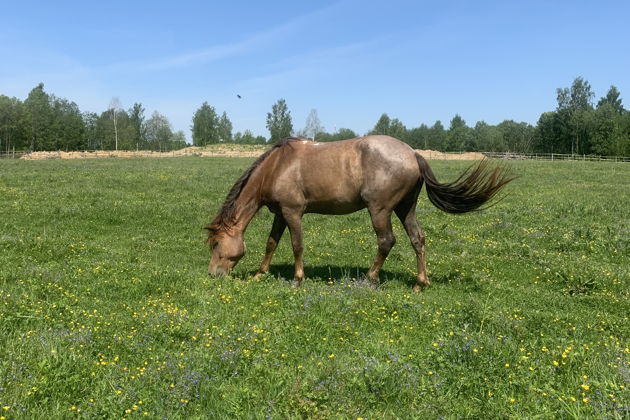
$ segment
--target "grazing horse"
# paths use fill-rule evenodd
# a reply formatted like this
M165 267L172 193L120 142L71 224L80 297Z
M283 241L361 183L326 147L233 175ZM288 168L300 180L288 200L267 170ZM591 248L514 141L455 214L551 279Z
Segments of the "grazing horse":
M367 136L342 141L319 143L302 139L289 138L279 142L259 157L234 184L217 216L206 228L209 232L208 241L212 250L208 271L210 275L227 275L245 254L244 231L261 206L266 206L275 215L265 254L257 274L267 273L274 252L285 229L289 228L295 262L294 285L300 286L304 278L302 219L303 213L346 214L367 208L377 237L378 247L376 258L367 274L369 280L378 284L378 273L395 241L391 223L391 213L395 213L402 223L416 255L418 273L414 290L418 291L430 284L425 270L425 239L416 219L417 198L424 182L426 181L428 198L439 209L449 213L464 213L478 209L492 198L511 178L502 167L488 167L488 160L483 160L452 183L439 183L425 159L408 145L390 136Z

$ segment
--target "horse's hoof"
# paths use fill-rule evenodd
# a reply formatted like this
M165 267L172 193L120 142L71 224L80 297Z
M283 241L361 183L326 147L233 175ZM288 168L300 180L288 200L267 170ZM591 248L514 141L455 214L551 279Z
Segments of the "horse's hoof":
M428 281L427 283L417 284L416 283L413 287L413 291L416 292L421 292L431 284Z
M359 280L358 278L355 284L358 286L363 287L364 287L376 290L380 287L380 283L378 279L375 280L367 276L362 276Z

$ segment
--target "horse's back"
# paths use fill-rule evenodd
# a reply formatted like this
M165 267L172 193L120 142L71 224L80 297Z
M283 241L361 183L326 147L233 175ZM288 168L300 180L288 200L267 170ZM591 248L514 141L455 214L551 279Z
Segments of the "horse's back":
M287 146L276 170L273 195L276 200L292 206L304 206L304 212L336 214L350 213L366 207L376 200L386 201L390 199L399 200L403 193L417 182L419 172L413 149L397 139L387 136L369 136L333 142L315 142L304 140L293 141Z
M407 144L393 137L382 135L372 135L360 139L359 146L364 157L371 164L377 167L385 166L412 167L415 169L417 165L415 157L415 151Z
M368 207L383 208L393 208L413 189L419 184L420 174L415 152L409 145L389 136L369 136L364 138L360 146L362 159L363 172L362 197Z

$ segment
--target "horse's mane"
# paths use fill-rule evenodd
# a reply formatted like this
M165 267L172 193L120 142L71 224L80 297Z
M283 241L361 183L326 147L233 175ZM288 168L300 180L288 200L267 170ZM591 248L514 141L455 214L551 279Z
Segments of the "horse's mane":
M220 210L213 220L205 229L209 230L209 240L214 232L222 230L227 230L233 226L235 222L235 202L247 183L251 175L258 166L274 151L288 144L292 141L299 140L298 138L289 137L278 141L269 149L259 156L256 160L241 176L235 183L230 190Z

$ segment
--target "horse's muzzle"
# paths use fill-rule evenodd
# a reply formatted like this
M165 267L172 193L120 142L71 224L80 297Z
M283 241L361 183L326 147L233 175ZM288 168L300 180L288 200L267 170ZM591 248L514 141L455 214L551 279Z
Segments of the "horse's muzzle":
M223 268L219 267L214 268L216 269L210 270L208 271L208 275L211 277L225 277L228 273L228 271Z

